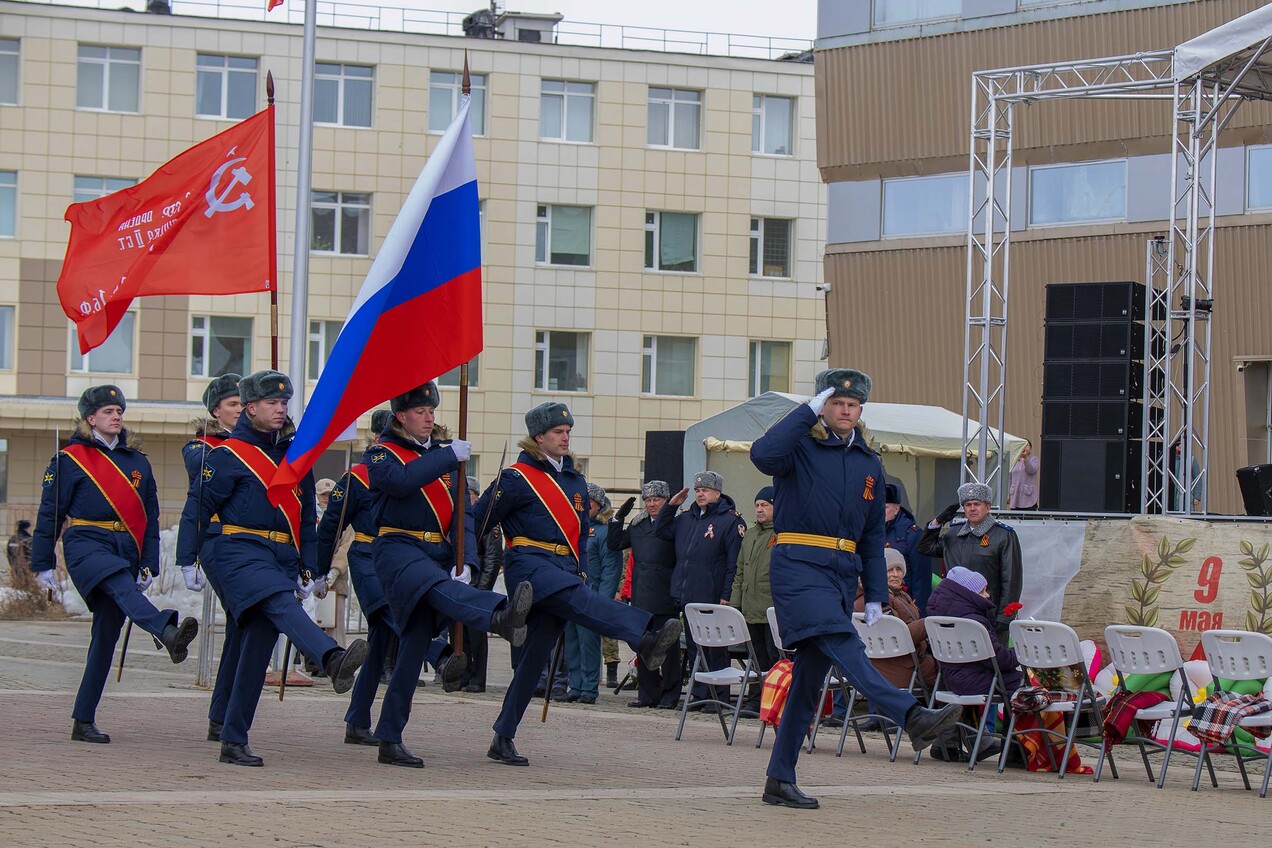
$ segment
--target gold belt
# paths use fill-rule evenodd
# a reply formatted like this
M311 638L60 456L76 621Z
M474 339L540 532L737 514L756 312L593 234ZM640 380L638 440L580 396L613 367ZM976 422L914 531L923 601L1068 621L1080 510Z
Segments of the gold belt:
M292 536L286 532L272 530L268 531L259 529L243 527L235 525L224 524L222 527L222 534L229 536L240 534L247 534L266 539L270 541L285 544L292 544Z
M219 514L213 514L210 519L210 523L220 523Z
M369 543L373 542L374 538L373 536L355 531L354 536L354 542Z
M855 553L857 549L857 542L853 540L810 534L784 532L777 535L775 544L788 544L803 545Z
M379 537L389 534L402 534L411 536L419 540L439 544L446 541L441 533L429 531L419 531L385 526L380 528L378 532ZM358 539L359 534L355 534L355 539Z
M525 546L547 551L559 556L569 556L573 557L573 551L569 546L562 544L555 544L542 542L530 539L526 537L519 536L511 539L508 544L509 547L520 547Z
M127 528L122 521L98 521L71 517L69 521L70 526L88 526L115 532L128 532Z

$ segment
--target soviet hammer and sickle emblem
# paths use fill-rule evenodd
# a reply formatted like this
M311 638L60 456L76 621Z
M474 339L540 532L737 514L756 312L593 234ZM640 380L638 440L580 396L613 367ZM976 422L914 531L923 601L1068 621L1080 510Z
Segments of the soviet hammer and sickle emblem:
M247 191L240 192L236 198L229 197L239 184L246 186L252 180L252 176L244 166L230 168L246 161L246 157L237 157L229 159L220 165L213 175L205 195L208 207L205 211L205 216L211 218L218 212L227 212L242 208L251 210L255 205ZM222 176L229 169L232 180L218 193ZM229 155L233 157L235 150L231 149Z

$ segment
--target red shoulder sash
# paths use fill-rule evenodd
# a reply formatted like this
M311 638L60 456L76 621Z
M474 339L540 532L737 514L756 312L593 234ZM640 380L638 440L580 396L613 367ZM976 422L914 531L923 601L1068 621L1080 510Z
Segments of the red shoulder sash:
M195 436L194 441L199 441L205 443L210 448L215 448L225 443L226 439L222 437L214 435L208 435Z
M445 536L450 533L452 520L454 516L454 504L447 481L449 474L426 484L420 489L438 522L441 533ZM385 448L405 465L414 459L418 459L420 455L409 449L390 442L380 442L381 446Z
M140 472L135 472L131 478L102 451L80 444L72 444L61 451L79 466L105 497L136 544L139 554L142 550L147 524L147 516L139 490L141 479Z
M541 470L525 463L517 462L508 467L522 476L550 514L564 536L575 558L581 561L578 543L582 527L578 512L574 508L564 491L552 476Z
M364 487L369 489L369 477L367 468L365 464L355 464L349 468L351 476L357 479Z
M220 446L228 450L239 459L267 490L278 465L263 451L258 447L240 439L231 438L224 441ZM287 521L294 546L300 551L300 536L302 505L299 487L293 487L290 498L285 498L278 507L283 513Z

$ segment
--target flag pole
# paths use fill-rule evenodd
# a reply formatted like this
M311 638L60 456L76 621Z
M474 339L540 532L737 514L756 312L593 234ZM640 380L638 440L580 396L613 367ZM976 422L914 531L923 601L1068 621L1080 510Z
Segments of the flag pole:
M308 282L313 132L313 98L317 0L305 0L302 58L297 176L295 236L293 252L293 291L291 309L291 332L289 352L289 370L295 392L291 405L294 419L298 421L303 414L305 402L305 360L308 335Z
M269 247L268 263L270 304L271 368L277 371L279 362L277 243L276 200L276 176L275 181L270 187L270 197L268 209ZM270 114L268 134L268 156L270 175L276 175L275 164L275 95L272 71L268 71L266 82L267 103Z

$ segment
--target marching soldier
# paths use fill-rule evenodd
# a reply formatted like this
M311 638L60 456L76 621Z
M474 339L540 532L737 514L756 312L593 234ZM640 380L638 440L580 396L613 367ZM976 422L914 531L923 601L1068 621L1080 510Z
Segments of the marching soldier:
M784 647L796 649L790 692L771 755L763 798L764 803L806 809L817 808L818 800L804 794L796 785L795 768L803 738L810 724L825 674L834 664L877 710L907 731L915 750L922 750L957 722L961 707L952 704L938 711L922 707L910 693L894 687L871 665L851 618L859 579L865 587L866 627L876 624L889 597L884 558L885 515L883 466L856 426L873 383L866 374L850 369L829 369L816 375L816 398L798 406L751 445L752 464L775 479L774 526L777 535L770 562L770 583Z
M290 380L278 371L266 370L244 377L238 385L244 411L230 437L209 453L201 474L203 479L197 527L208 527L214 514L221 519L221 536L216 545L215 569L229 613L236 618L242 633L241 651L220 735L220 762L244 766L263 766L263 760L249 749L248 737L269 659L280 631L304 654L320 660L337 693L348 692L368 650L365 640L357 640L344 650L306 615L296 597L324 591L323 580L310 580L317 555L314 482L310 472L277 508L268 501L267 487L295 432L286 411L293 392ZM178 549L187 552L197 549L197 543L179 542Z
M626 641L649 668L660 668L669 649L680 640L681 625L678 620L665 621L659 629L651 629L651 613L602 597L585 585L580 563L588 544L587 481L575 468L568 448L574 420L565 404L548 402L531 409L525 417L529 437L522 440L519 460L501 473L479 500L473 512L484 522L482 533L501 523L508 546L505 568L506 583L518 593L532 585L535 603L528 620L528 635L494 728L495 735L486 756L506 765L528 766L529 760L518 753L512 740L565 621L576 623L598 634Z
M208 453L229 438L239 419L242 408L239 392L240 375L231 373L213 379L204 391L202 399L210 417L197 420L195 436L181 449L189 480L189 488L179 527L178 542L193 545L199 537L197 524L203 468ZM198 552L198 564L188 564L181 568L186 587L193 591L202 591L205 585L204 574L226 613L221 653L209 708L207 741L219 742L230 692L238 662L241 645L241 634L233 616L229 614L224 601L224 594L215 569L214 548L222 530L218 518L214 516L209 526L203 528L202 545ZM194 551L178 549L177 562L194 563Z
M42 495L32 547L31 565L43 588L57 589L55 544L65 522L64 552L67 569L75 586L93 615L91 638L85 669L73 709L72 740L108 744L111 738L95 725L95 714L108 674L115 646L126 617L155 637L176 664L186 660L189 643L197 636L198 622L190 616L179 622L177 610L158 610L143 594L159 573L159 509L156 484L148 458L132 444L122 422L127 401L116 385L90 386L77 402L80 420L68 446L58 451L44 474Z
M448 619L502 636L518 646L525 637L525 622L533 600L530 586L519 587L509 598L469 586L478 555L470 505L457 503L458 490L451 487L452 476L471 454L471 444L460 439L446 441L444 429L435 426L435 412L441 400L432 381L393 399L390 426L363 455L375 501L372 519L377 535L372 547L373 566L387 597L388 610L402 638L374 737L379 743L379 763L420 769L424 763L402 744L402 732L408 720L418 677L435 635ZM453 573L454 551L449 537L456 509L462 509L465 538L463 574ZM467 664L463 654L439 663L444 688L455 686Z

